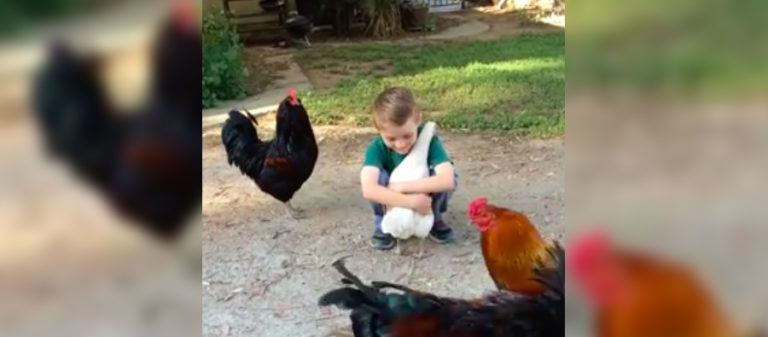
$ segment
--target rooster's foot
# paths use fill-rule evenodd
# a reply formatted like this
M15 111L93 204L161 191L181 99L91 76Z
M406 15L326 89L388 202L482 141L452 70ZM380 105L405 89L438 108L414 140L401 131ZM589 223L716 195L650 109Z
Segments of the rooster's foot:
M302 209L293 207L289 202L285 203L288 215L293 218L299 220L297 219L302 219L306 218L306 215L304 210Z

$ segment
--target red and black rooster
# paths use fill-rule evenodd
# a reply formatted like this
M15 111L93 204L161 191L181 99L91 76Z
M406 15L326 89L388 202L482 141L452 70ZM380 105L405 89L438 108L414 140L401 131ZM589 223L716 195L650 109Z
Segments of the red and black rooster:
M280 104L277 111L275 137L269 141L263 141L259 138L255 127L256 119L249 113L244 114L235 110L231 110L222 130L222 141L226 150L229 164L237 166L241 172L251 178L261 190L284 203L292 217L299 218L303 216L302 211L291 206L290 201L295 193L311 175L318 157L318 148L308 114L291 88L288 95Z
M135 220L152 233L164 239L172 239L183 229L188 217L200 204L201 151L199 114L201 106L199 77L202 57L201 50L202 39L189 0L175 0L172 14L160 30L154 45L152 87L152 97L139 109L129 114L121 113L111 105L98 78L99 73L98 62L78 55L60 40L52 46L49 56L35 78L32 98L38 123L49 152L68 163L79 176L100 190L121 213Z
M352 329L355 337L375 337L379 336L402 337L458 337L517 336L560 337L564 335L564 282L565 274L564 251L558 244L548 250L557 263L557 268L536 268L534 277L546 290L540 295L526 296L504 291L495 292L477 300L466 300L440 297L431 294L410 289L404 286L383 282L373 282L368 286L344 267L342 259L332 265L345 277L341 281L349 286L333 290L322 296L319 301L320 306L335 305L343 309L351 310ZM384 292L383 289L394 289L400 292Z

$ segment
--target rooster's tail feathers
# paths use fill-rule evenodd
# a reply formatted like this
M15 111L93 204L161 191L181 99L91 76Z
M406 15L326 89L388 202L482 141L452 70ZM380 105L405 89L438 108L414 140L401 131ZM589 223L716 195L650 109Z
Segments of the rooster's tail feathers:
M546 248L549 259L545 262L536 267L534 271L535 275L534 279L546 287L550 290L563 296L564 295L565 271L565 253L559 242L552 239Z
M345 287L332 290L321 296L318 302L318 306L324 306L335 305L341 308L348 309L355 309L361 306L365 301L365 296L362 291L348 287Z
M237 110L232 110L228 113L229 117L225 122L221 132L222 142L226 150L229 164L235 163L239 166L249 160L253 155L253 145L260 143L256 130L253 124L255 118L250 113L244 114Z
M258 125L258 121L257 120L247 109L243 109L251 122L255 125Z
M381 315L389 317L408 315L420 312L426 309L440 304L440 299L432 295L416 291L403 286L386 282L372 282L372 285L367 285L345 268L342 258L332 264L343 276L342 282L350 286L333 290L323 295L319 300L319 306L335 305L341 308L355 310L359 313L366 312L373 315ZM398 290L404 293L393 293L380 291L387 288Z

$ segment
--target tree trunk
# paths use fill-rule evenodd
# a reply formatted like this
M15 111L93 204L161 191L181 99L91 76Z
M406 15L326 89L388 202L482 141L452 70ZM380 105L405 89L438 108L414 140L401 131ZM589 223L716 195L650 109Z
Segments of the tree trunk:
M339 36L349 36L352 17L352 5L346 3L346 1L340 0L334 0L332 3L332 11L334 16L333 20L333 27L334 35Z

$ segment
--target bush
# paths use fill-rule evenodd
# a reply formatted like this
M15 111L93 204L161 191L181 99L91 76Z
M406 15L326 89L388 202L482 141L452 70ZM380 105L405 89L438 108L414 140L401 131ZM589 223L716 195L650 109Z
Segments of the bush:
M0 36L9 35L19 33L27 29L36 24L52 19L71 16L89 8L96 1L90 0L27 0L25 1L4 1L0 2Z
M242 46L237 33L232 25L223 13L214 11L203 18L203 42L202 85L203 107L210 107L222 100L233 99L243 97L246 92L247 69L239 57Z

